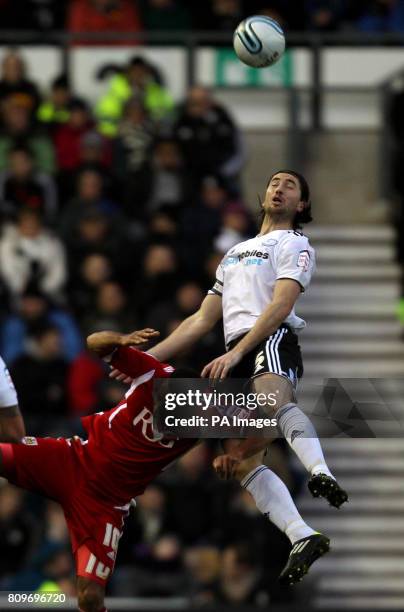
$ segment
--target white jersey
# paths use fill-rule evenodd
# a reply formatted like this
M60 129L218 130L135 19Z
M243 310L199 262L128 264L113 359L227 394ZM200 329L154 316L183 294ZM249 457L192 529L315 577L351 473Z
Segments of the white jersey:
M288 230L276 230L263 235L247 240L231 248L225 255L216 272L216 283L209 293L222 296L223 320L226 345L247 332L254 326L255 322L272 300L275 283L278 279L289 278L297 281L303 291L308 287L315 268L315 253L307 238L298 231ZM296 333L306 326L305 321L297 316L293 308L285 321Z
M0 356L0 409L15 406L18 404L18 400L16 391L12 380L6 365Z

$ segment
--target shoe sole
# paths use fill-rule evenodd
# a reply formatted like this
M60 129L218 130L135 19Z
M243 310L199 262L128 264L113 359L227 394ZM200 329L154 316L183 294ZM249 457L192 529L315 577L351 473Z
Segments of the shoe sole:
M314 498L323 497L334 507L339 508L348 501L348 494L339 486L337 482L331 479L324 479L320 476L315 477L308 483L308 487L311 493Z
M298 582L302 581L303 577L307 574L312 564L324 555L330 550L330 540L324 536L324 539L319 542L317 548L313 550L307 558L288 570L284 576L280 575L279 582L282 586L292 586Z

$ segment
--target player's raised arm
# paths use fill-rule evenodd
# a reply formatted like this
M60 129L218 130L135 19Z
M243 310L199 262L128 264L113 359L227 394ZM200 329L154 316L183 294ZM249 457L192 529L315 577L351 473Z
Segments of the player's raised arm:
M216 294L209 294L204 299L198 311L184 320L166 339L156 345L150 350L150 354L154 355L159 361L166 361L178 353L189 348L213 328L222 316L222 304L221 297Z
M138 346L146 343L155 337L159 335L159 332L150 328L145 328L145 329L127 334L123 334L111 331L107 331L97 332L90 335L86 338L87 348L101 358L110 355L113 351L119 347L128 346Z

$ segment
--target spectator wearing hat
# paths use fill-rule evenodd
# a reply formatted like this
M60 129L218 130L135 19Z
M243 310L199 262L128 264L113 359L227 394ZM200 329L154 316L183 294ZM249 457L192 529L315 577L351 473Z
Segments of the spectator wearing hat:
M96 112L99 122L99 129L103 134L111 137L116 135L119 122L124 112L125 106L129 99L135 97L142 101L145 108L153 120L161 120L169 115L174 106L172 97L162 83L161 78L151 64L139 56L135 56L130 61L126 68L121 72L116 73L110 80L108 90L99 100L96 107Z

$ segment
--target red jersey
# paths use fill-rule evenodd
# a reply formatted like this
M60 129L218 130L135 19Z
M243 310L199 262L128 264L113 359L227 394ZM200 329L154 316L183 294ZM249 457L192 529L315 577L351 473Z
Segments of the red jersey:
M80 457L80 463L84 467L87 486L100 497L108 500L116 506L124 506L134 497L142 493L146 487L166 466L193 446L197 440L189 439L167 440L153 431L153 378L169 377L174 370L172 366L160 362L152 356L131 347L120 347L113 353L111 365L134 379L131 386L117 406L107 412L98 413L82 418L82 423L88 435L88 441L82 443L73 443Z

